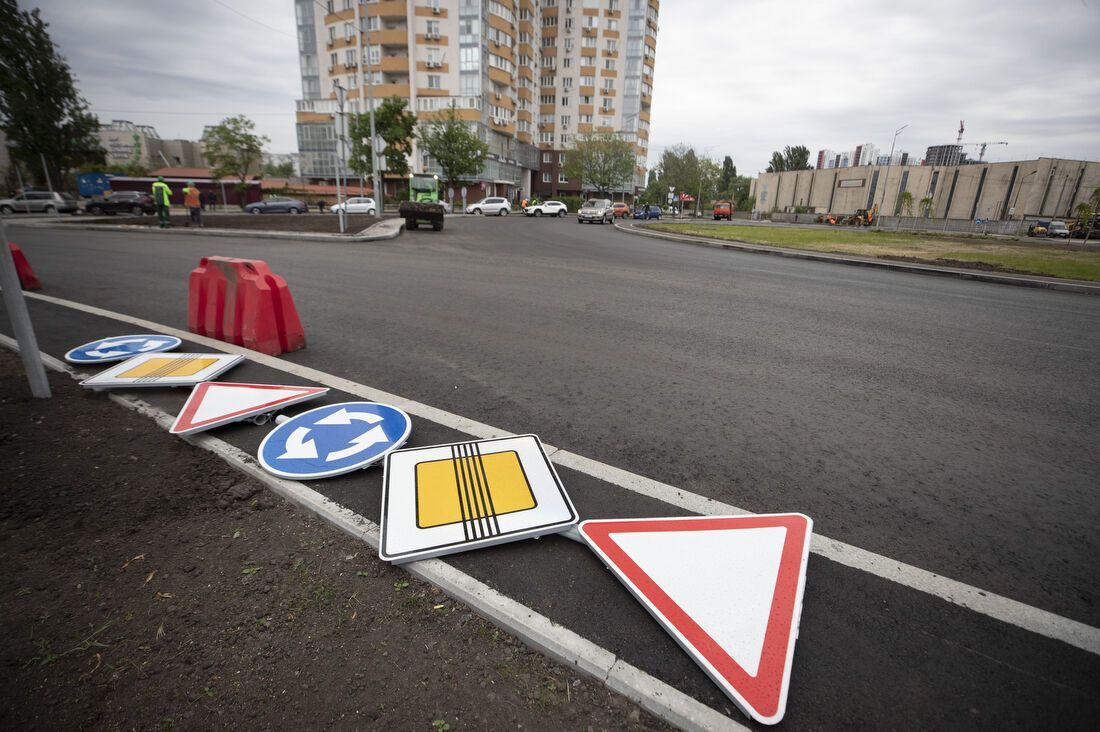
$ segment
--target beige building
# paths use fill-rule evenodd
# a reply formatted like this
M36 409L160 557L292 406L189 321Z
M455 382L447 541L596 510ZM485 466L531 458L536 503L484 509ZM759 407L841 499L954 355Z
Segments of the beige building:
M569 184L557 174L561 155L576 134L600 129L626 134L637 146L639 157L636 185L644 185L658 1L652 0L354 0L295 0L303 94L297 105L297 131L302 176L313 178L334 178L338 161L336 83L348 90L345 112L366 113L368 106L367 78L369 74L376 106L385 96L400 95L420 119L431 119L452 104L489 147L489 157L476 182L479 195L529 196L537 192L556 192ZM432 160L415 148L410 163L415 172L438 172Z
M106 152L106 163L111 166L134 164L147 168L172 167L206 167L200 142L178 139L161 139L153 127L146 125L138 125L126 120L114 120L110 123L101 126L98 132L99 139Z
M919 214L919 202L927 197L933 200L933 216L937 218L998 220L1046 217L1068 217L1079 203L1087 201L1094 190L1100 187L1100 162L1047 158L1035 160L946 166L871 166L761 174L753 183L751 192L756 198L756 210L792 212L799 208L815 213L850 213L877 205L885 216L901 212L901 193L908 191L912 196L914 214Z

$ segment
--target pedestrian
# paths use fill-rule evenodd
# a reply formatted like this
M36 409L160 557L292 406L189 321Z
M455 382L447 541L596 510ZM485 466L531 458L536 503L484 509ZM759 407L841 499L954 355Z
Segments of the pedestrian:
M159 228L170 228L170 198L172 194L170 187L166 184L163 176L160 176L152 186L152 194L159 222Z
M324 213L326 204L323 200L318 200L317 204L319 213Z
M217 202L218 194L211 192L208 196L209 210L214 212Z
M189 216L188 226L202 227L202 212L200 198L200 193L193 180L189 180L186 187L183 189L184 199L184 205L187 207Z
M200 190L199 197L199 206L202 211L205 211L207 208L208 202L206 193Z

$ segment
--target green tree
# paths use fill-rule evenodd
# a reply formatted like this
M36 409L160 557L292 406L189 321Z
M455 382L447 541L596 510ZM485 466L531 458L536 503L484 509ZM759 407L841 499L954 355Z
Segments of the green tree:
M736 176L731 193L731 201L733 199L736 210L743 211L749 211L754 207L755 201L755 197L750 196L751 177L746 176Z
M719 184L719 188L722 193L732 198L732 194L737 174L736 166L734 165L731 157L727 155L723 159L721 175L721 180Z
M455 105L453 102L443 115L429 121L422 126L420 136L423 148L439 166L442 172L442 177L449 188L462 180L471 178L480 172L489 149L487 143L481 140L459 116Z
M902 209L906 216L913 216L913 208L914 198L911 192L907 191L903 191L899 197L900 207Z
M677 198L683 192L691 192L696 190L699 174L700 159L693 148L682 143L665 148L657 167L660 171L660 180L666 193L671 186Z
M262 164L262 172L265 176L275 178L290 178L294 176L294 165L290 160L280 164L268 163Z
M105 162L105 153L96 136L100 123L88 110L87 102L79 95L69 66L52 41L38 10L20 11L15 0L0 0L0 47L4 48L0 61L0 125L6 136L12 159L36 177L43 160L53 186L67 186L69 173L82 166L101 165Z
M778 172L813 169L809 163L810 153L809 149L803 145L791 146L787 145L782 153L778 151L773 152L771 160L767 168L767 172Z
M934 212L935 205L934 198L927 196L920 200L919 205L921 216L926 218L930 218Z
M581 179L583 189L594 189L600 196L605 196L613 190L625 187L632 180L635 166L635 152L633 144L613 133L604 133L577 135L565 158L564 170L567 177Z
M385 170L390 173L405 176L409 171L408 159L415 136L417 120L416 116L407 110L405 100L397 95L384 98L375 111L375 127L377 135L384 144L382 153L385 159ZM371 148L369 114L349 115L348 133L351 147L351 156L347 166L360 176L370 174Z
M238 192L243 192L249 176L260 171L263 146L271 141L266 136L256 135L254 122L242 115L223 119L218 125L208 128L202 138L204 155L214 166L212 175L216 178L231 177L239 179L236 185Z

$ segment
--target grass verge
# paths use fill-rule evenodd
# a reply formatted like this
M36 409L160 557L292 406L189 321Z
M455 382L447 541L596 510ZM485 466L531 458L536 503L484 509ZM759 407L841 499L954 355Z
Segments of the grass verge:
M1100 252L1082 250L1068 245L1064 247L995 241L961 241L957 239L940 239L913 233L890 232L842 229L838 230L803 229L784 227L663 223L650 225L652 229L674 233L812 251L914 261L918 262L1100 282Z

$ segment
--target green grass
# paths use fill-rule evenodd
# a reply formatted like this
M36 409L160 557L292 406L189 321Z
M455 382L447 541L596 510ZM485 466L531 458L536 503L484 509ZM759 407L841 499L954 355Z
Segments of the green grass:
M1100 252L1076 250L1071 242L1064 247L998 240L964 239L924 234L844 229L828 230L766 225L756 226L663 223L650 225L654 229L683 234L811 251L889 258L908 257L930 263L951 263L962 267L969 263L981 264L1004 271L1022 272L1069 279L1100 281Z

